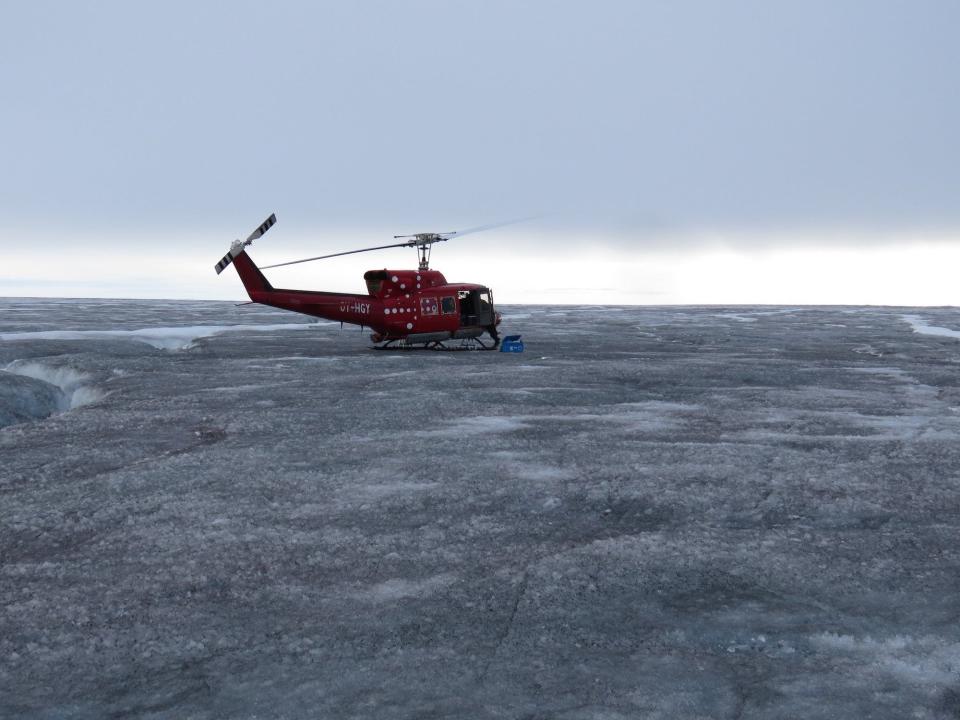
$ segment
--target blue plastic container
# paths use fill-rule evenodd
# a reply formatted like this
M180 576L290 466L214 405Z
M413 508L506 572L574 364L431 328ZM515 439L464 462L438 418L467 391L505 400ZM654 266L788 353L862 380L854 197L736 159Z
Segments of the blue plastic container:
M511 352L518 353L524 351L524 344L521 339L521 335L511 335L503 338L500 347L500 352Z

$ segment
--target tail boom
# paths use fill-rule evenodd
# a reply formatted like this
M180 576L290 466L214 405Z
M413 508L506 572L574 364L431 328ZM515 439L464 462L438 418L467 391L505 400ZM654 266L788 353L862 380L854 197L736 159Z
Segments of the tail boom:
M274 288L246 252L242 252L234 258L234 264L241 280L250 298L254 302L330 320L369 327L380 326L384 315L382 302L373 296L329 292Z
M275 289L246 252L246 248L256 239L262 236L277 220L273 214L244 241L236 240L228 252L214 268L219 275L231 262L235 267L247 293L253 302L335 321L353 324L371 328L379 332L385 332L386 325L383 301L373 296L303 290Z

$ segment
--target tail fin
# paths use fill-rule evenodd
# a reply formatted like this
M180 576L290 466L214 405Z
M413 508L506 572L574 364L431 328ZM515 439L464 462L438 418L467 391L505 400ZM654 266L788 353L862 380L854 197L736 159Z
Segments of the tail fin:
M273 292L272 286L246 252L241 249L240 253L234 258L234 263L243 284L251 300L258 301L254 296L255 293Z
M275 214L271 214L257 229L250 234L246 240L242 242L239 240L235 241L228 252L215 266L216 273L219 274L244 251L245 247L249 245L264 234L276 223L276 218ZM260 273L260 276L266 284L266 281Z

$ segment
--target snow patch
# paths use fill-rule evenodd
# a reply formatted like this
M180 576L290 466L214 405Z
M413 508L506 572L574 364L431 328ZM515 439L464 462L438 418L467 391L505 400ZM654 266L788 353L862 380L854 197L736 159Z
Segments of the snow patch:
M145 343L162 350L182 350L192 348L196 340L221 334L237 332L268 332L290 330L307 330L324 323L282 323L263 325L208 325L173 327L159 327L130 330L36 331L0 333L0 341L29 340L58 340L127 339Z
M455 581L455 577L449 574L440 574L420 580L411 580L403 578L393 578L372 586L365 592L360 595L364 598L376 602L388 602L413 597L421 597L430 595L451 584Z
M897 635L884 639L877 639L867 636L859 638L855 636L831 633L822 633L811 638L812 644L822 649L854 655L859 665L868 669L879 669L902 680L919 685L949 685L956 681L957 669L960 665L960 644L940 637L926 636L917 638L909 636Z
M575 475L571 471L541 463L522 463L517 466L512 466L508 468L508 472L519 479L534 481L548 481L572 479Z
M747 323L756 322L757 318L734 313L719 313L712 316L719 318L733 320L739 322Z
M902 319L909 324L915 333L922 334L960 339L960 331L929 325L924 319L919 316L913 315L902 315Z
M612 412L501 416L479 416L461 419L442 429L419 432L420 436L437 436L462 437L480 433L505 433L538 426L546 422L603 422L620 424L624 429L642 432L655 432L680 428L685 423L685 417L700 412L700 405L655 401L621 403L611 407Z
M336 362L341 358L335 357L323 357L301 356L281 356L273 358L277 362L285 361L297 361L313 363L329 363Z
M852 352L858 354L864 354L879 358L883 357L883 353L869 344L864 345L851 348Z
M511 432L525 428L529 426L519 418L508 416L477 416L469 418L463 418L441 429L420 432L419 435L430 436L461 437L470 436L476 433L500 433Z
M902 378L906 377L906 373L903 369L896 367L884 367L860 367L846 368L851 371L861 373L879 375L884 375L896 378Z
M216 386L202 389L195 391L198 393L214 393L218 394L227 393L238 393L250 391L260 391L269 388L280 387L286 385L294 384L297 381L284 381L284 382L253 384L244 384L221 386Z

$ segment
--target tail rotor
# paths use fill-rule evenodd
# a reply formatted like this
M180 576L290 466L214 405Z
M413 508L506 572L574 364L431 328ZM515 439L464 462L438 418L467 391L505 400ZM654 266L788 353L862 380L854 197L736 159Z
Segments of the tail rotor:
M219 274L232 263L235 258L248 246L255 240L264 235L276 222L276 214L271 214L260 226L249 235L245 241L235 240L228 252L215 266L216 273Z

